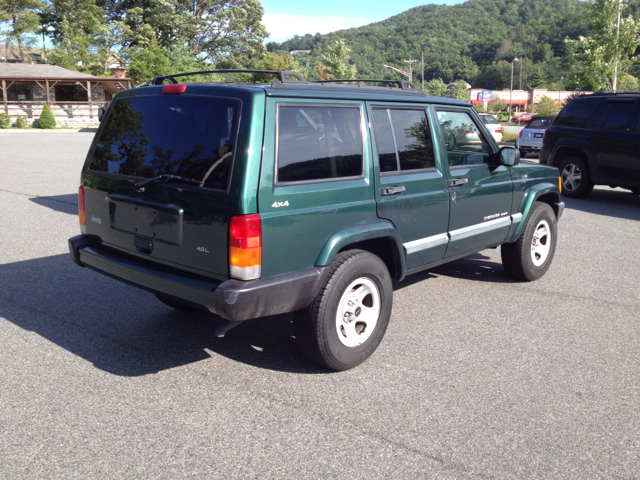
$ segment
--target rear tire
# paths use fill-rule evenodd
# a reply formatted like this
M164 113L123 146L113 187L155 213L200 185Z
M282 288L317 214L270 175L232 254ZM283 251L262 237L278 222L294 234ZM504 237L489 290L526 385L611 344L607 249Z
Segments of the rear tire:
M589 170L585 162L581 159L577 157L567 157L558 165L561 173L562 185L562 195L571 198L580 198L589 194L593 189L594 185L590 178Z
M337 371L347 370L362 363L373 354L384 336L391 315L393 289L391 280L387 267L380 258L368 252L360 250L351 250L339 254L331 266L325 284L311 304L307 308L294 313L294 322L297 341L303 353L311 360L327 368Z
M542 277L548 269L553 259L557 241L557 220L554 212L548 204L535 201L522 232L516 242L502 245L501 250L502 263L507 274L514 279L525 281L533 281Z
M202 311L201 309L192 306L160 295L156 294L156 296L161 302L170 307L179 311L184 312L188 312L190 313Z

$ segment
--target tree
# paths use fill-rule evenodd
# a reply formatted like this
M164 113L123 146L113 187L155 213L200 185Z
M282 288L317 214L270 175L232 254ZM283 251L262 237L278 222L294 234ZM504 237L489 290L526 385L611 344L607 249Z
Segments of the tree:
M279 54L271 52L267 52L265 57L258 66L258 69L278 71L298 71L299 66L291 54L287 53L283 54ZM253 74L253 81L263 83L273 81L273 75L267 74Z
M534 112L538 115L551 115L555 112L559 110L559 106L554 100L547 96L543 96L538 104L534 104L532 108Z
M470 101L469 86L464 80L457 80L451 84L449 89L451 97L461 100L466 101Z
M39 0L0 0L0 28L4 22L7 26L7 30L0 30L0 43L11 44L17 44L20 57L27 62L27 52L25 48L33 44L34 40L33 35L41 31L41 26L40 17L37 12L43 8L43 3Z
M565 41L575 50L574 56L578 63L579 68L578 75L582 82L591 84L595 89L611 90L617 88L617 80L629 72L637 58L634 54L640 41L640 25L630 15L625 18L621 16L627 8L627 4L622 3L618 0L587 0L589 7L588 13L589 23L594 33L588 36L581 36L576 40L569 40ZM619 29L616 21L620 12Z
M487 109L489 113L491 113L495 114L501 112L506 111L508 107L507 106L501 99L500 96L497 95L496 94L492 100L488 102Z
M48 105L45 103L42 111L38 121L38 127L42 129L50 129L56 127L56 122L54 117Z
M530 88L537 88L544 87L547 82L546 76L543 71L540 67L539 67L534 70L532 74L529 78L527 83Z
M356 77L357 73L357 69L355 65L349 65L349 54L351 50L341 38L332 44L328 45L325 52L322 56L324 71L330 75L335 79L352 79Z
M444 97L447 93L447 85L441 80L443 79L438 78L425 82L424 90L427 95L438 96Z

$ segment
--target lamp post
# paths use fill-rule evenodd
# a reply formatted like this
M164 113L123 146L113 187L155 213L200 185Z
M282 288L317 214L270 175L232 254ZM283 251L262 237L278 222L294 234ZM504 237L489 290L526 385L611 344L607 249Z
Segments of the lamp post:
M514 62L518 61L519 60L517 57L512 60L511 65L511 75L510 92L509 113L509 117L511 117L512 109L512 98L513 84L513 80Z

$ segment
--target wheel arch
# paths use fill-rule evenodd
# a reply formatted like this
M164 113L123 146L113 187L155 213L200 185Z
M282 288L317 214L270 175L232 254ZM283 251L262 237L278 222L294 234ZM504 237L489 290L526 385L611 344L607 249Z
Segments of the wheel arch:
M532 208L536 201L548 204L553 210L558 220L562 213L562 209L559 189L558 185L545 182L534 186L530 188L526 191L516 214L521 214L522 216L519 222L513 224L511 230L507 238L507 243L511 243L517 240L520 235Z
M406 265L403 245L396 230L391 222L382 220L377 222L353 226L335 232L328 238L316 260L315 266L326 266L331 264L338 253L352 249L359 249L367 251L379 257L385 264L392 278L398 282L406 276Z
M578 148L574 146L560 146L556 152L554 156L553 166L559 167L560 163L565 159L571 157L576 157L583 160L589 171L589 175L591 176L591 163L592 155L588 151L583 148Z

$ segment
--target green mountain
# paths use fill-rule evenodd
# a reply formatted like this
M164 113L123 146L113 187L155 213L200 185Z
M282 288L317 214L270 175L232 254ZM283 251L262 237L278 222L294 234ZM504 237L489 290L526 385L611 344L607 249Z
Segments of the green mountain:
M589 29L584 18L585 2L574 0L470 0L464 3L452 6L430 4L414 8L381 22L322 35L297 36L282 43L268 43L267 50L280 53L296 50L311 50L311 55L299 54L295 56L305 74L310 78L317 78L317 66L324 47L341 37L351 49L350 61L357 66L359 78L406 78L382 65L391 65L406 71L409 65L404 60L418 59L413 65L415 83L421 81L420 66L421 53L424 53L424 80L440 78L447 83L461 78L475 86L494 89L509 88L512 60L517 57L520 61L514 63L514 88L520 87L520 69L522 69L522 88L534 86L552 88L562 80L564 88L587 87L575 84L564 40L587 34Z

